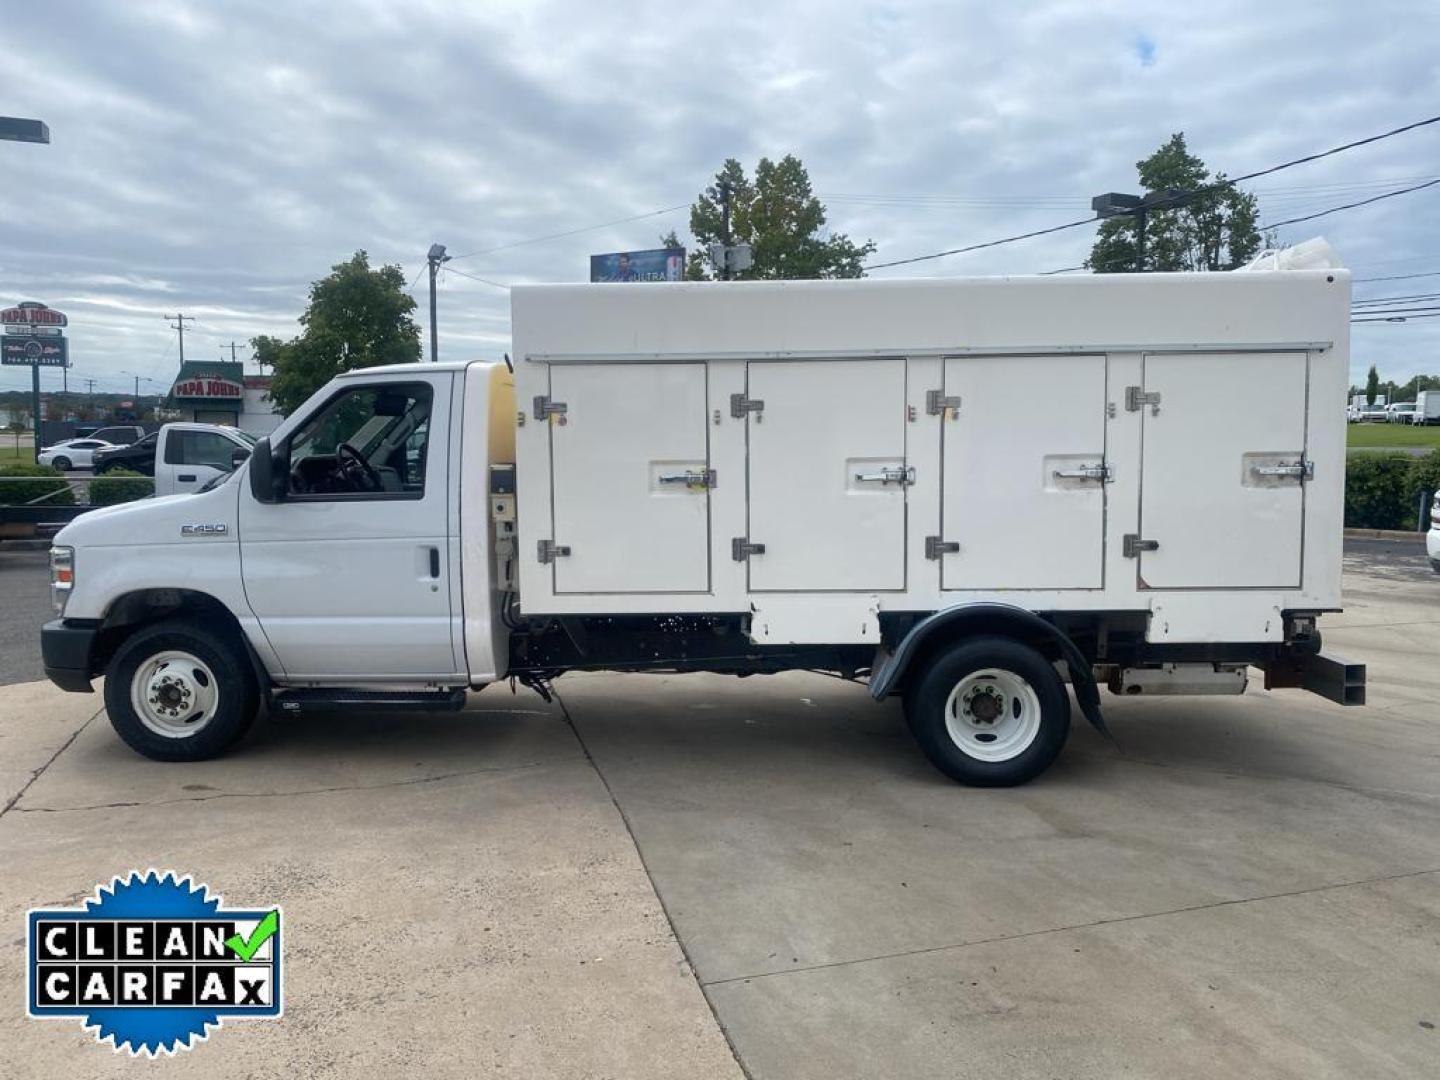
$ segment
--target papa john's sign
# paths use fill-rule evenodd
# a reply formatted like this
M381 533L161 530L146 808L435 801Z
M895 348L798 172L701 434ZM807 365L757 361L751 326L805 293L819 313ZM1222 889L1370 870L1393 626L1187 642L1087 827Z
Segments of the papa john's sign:
M243 397L243 384L219 377L194 377L178 381L172 389L172 395L177 398L214 400L215 399L238 400Z

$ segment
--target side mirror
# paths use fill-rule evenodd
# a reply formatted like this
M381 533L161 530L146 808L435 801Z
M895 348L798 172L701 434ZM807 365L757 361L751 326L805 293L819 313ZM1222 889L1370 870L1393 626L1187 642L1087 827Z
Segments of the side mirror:
M249 453L250 466L248 475L251 494L257 502L269 504L278 502L283 499L285 485L283 472L277 476L274 464L274 456L267 437L258 441ZM242 452L237 448L237 454Z
M241 447L237 447L232 450L230 461L230 468L232 471L239 468L250 456L251 452L249 448Z

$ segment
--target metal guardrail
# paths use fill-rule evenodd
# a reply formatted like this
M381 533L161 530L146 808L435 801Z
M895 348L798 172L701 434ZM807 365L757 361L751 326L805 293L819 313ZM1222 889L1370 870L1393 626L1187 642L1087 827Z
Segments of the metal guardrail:
M0 477L0 524L27 524L41 526L66 524L82 514L96 508L89 500L89 485L97 479L109 479L95 476L75 477L18 476L14 477ZM37 497L23 501L17 501L7 496L7 490L12 493L21 485L35 485L37 482L52 485L52 489ZM154 480L149 477L115 477L114 481L132 483L145 482L153 496ZM68 491L75 501L69 504L57 502Z

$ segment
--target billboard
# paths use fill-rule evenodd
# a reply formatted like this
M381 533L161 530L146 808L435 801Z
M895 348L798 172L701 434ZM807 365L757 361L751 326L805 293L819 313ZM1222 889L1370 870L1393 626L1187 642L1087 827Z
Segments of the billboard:
M68 340L59 336L47 336L43 337L6 335L0 338L0 364L7 365L66 366L68 358Z
M640 251L599 254L590 256L590 282L635 282L678 281L683 279L686 255L685 248L664 248Z

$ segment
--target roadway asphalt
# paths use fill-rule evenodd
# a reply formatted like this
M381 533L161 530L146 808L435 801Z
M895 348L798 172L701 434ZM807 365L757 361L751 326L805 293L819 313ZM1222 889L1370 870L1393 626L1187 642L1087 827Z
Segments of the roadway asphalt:
M0 551L0 686L44 678L39 649L39 627L54 617L49 587L48 553L44 551Z

